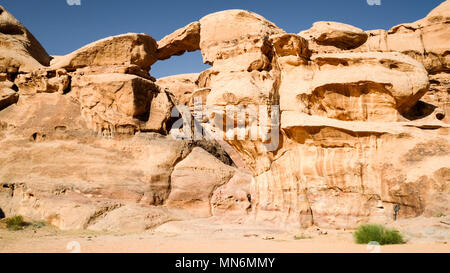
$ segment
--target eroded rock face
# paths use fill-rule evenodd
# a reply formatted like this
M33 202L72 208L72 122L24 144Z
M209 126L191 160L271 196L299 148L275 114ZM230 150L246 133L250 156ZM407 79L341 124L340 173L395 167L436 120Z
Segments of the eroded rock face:
M191 99L194 91L198 89L197 80L200 74L196 73L189 74L182 74L160 78L155 82L161 89L169 91L173 96L173 100L176 105L187 105Z
M389 30L370 30L365 32L368 36L367 41L357 47L351 48L344 48L329 44L319 44L314 38L322 34L314 27L309 30L300 32L299 35L303 35L308 38L306 34L311 33L310 42L310 48L313 53L332 53L343 52L346 50L357 52L399 52L407 55L422 63L430 75L430 81L431 87L420 102L419 100L409 117L422 118L428 115L432 112L440 117L444 122L448 123L448 118L445 117L449 110L448 88L449 74L448 75L449 67L448 50L450 47L450 34L448 21L450 17L450 1L444 1L424 18L413 23L406 23L395 26Z
M369 37L368 41L364 44L360 50L381 51L395 51L404 53L413 57L424 64L425 68L432 74L449 70L449 59L448 54L450 35L448 22L450 18L450 1L445 1L428 14L425 18L410 24L402 24L394 27L387 31L383 30L368 31Z
M118 132L133 133L138 130L140 123L144 123L149 120L150 109L152 100L159 92L158 87L151 81L134 75L114 73L110 74L86 75L72 78L72 89L71 93L79 102L81 106L82 112L88 123L95 131L108 134ZM159 120L159 128L161 128L163 120Z
M7 107L16 102L17 102L18 98L18 96L17 92L7 87L1 87L0 92L0 110L1 110Z
M44 66L49 65L51 58L40 44L28 30L23 25L1 6L0 7L0 69L0 73L9 72L7 73L29 72Z
M17 77L14 82L17 86L20 91L20 94L26 94L30 95L38 93L50 93L57 92L62 94L67 91L70 86L70 77L67 72L63 69L54 70L52 69L43 68L34 71L30 73L22 74L17 75Z
M250 11L230 10L210 14L170 34L157 43L146 34L124 34L97 41L65 56L55 57L50 66L41 47L16 20L5 11L0 13L1 39L8 41L15 55L6 55L0 75L0 208L7 216L17 214L46 221L61 228L122 231L141 231L175 219L191 219L201 217L238 217L271 223L277 227L353 227L364 222L391 221L395 204L400 206L399 218L448 214L450 209L449 190L450 151L448 117L448 67L446 60L448 48L448 0L420 21L395 27L389 31L364 31L346 24L323 22L315 23L312 29L298 34L287 33L268 20ZM268 150L267 139L236 138L214 141L173 140L168 134L174 121L170 116L173 105L184 105L192 110L195 97L208 106L278 106L280 111L279 123L271 124L270 137L277 138L276 145ZM210 68L200 73L170 76L156 80L148 74L153 62L199 49ZM247 108L246 125L269 127L254 108ZM219 111L201 117L199 123L206 127L223 119ZM235 113L227 113L226 120L235 120Z
M216 216L246 216L251 213L252 203L251 197L252 195L251 183L253 178L252 178L251 174L241 171L237 171L229 181L229 182L221 186L215 190L211 198L211 204L212 214Z
M435 116L410 118L419 100L429 89L428 73L421 63L406 55L394 52L342 52L346 49L356 48L365 42L368 36L359 30L350 27L326 25L331 29L323 29L324 36L318 35L310 47L309 41L299 35L267 32L259 35L267 38L267 43L253 45L257 52L270 52L270 65L260 66L258 71L241 66L241 62L218 61L229 57L219 57L212 62L212 68L200 74L199 83L211 89L206 100L209 106L242 105L279 105L281 113L279 144L275 151L266 151L262 141L242 140L228 140L229 144L239 152L254 176L252 200L256 219L295 227L315 225L331 227L353 227L366 221L389 221L392 217L394 204L401 206L400 217L413 217L423 214L437 193L430 189L422 190L417 177L408 176L418 165L429 166L428 170L420 175L430 178L448 168L449 159L443 154L431 152L429 157L423 157L418 164L406 164L405 159L417 144L433 142L444 143L439 149L448 151L448 127ZM246 51L233 50L233 61L248 58ZM201 48L211 40L218 44L215 36L201 35ZM232 35L228 34L230 38L217 53L233 45ZM204 53L205 60L211 60L210 56L222 56L213 53L207 48ZM314 43L325 48L334 47L329 53L322 53ZM336 31L338 27L347 29L350 33ZM432 128L437 131L423 131L422 128ZM440 198L445 204L447 212L449 207L448 202ZM430 161L443 163L434 166ZM437 183L443 189L443 181ZM249 116L258 116L256 112Z
M172 212L163 207L170 193L172 172L176 164L181 161L199 144L186 141L176 141L167 135L170 116L175 97L156 84L148 73L151 64L157 60L157 44L150 36L142 34L126 34L107 38L88 45L66 56L56 57L49 67L49 60L43 62L34 53L39 52L40 45L30 40L31 34L2 8L2 32L12 24L23 33L3 33L0 38L14 41L14 58L3 64L0 76L0 144L2 151L0 173L0 208L9 216L20 214L30 218L43 220L62 229L82 229L124 231L141 231L161 224L174 218ZM219 159L226 157L211 142L210 148Z
M67 55L55 59L52 63L52 67L56 69L63 68L67 70L75 70L75 69L89 66L93 67L98 66L125 65L136 65L148 72L150 67L157 59L156 53L157 47L156 41L151 36L144 34L129 33L126 34L110 37L91 43L78 50Z
M235 172L234 168L226 165L204 150L197 146L184 160L177 164L171 176L171 190L166 203L167 207L173 207L182 209L189 213L204 217L212 216L211 210L210 199L216 189L229 181Z
M314 53L332 53L341 52L345 50L350 50L358 52L370 52L374 51L391 52L400 52L410 56L422 63L429 73L433 74L449 70L448 50L449 46L450 35L448 23L450 16L450 1L445 1L433 10L424 18L413 23L406 23L395 26L389 30L370 30L363 33L355 27L339 23L327 22L323 22L315 23L311 29L298 33L306 38L312 39L311 47ZM317 41L319 36L327 37L335 31L334 37L338 37L337 41L344 42L346 38L344 33L347 29L351 35L355 37L359 34L361 38L359 42L350 47L345 47L339 46L339 43L325 43ZM365 36L367 41L363 39Z
M282 70L281 74L283 79L279 88L281 110L297 111L342 120L385 121L397 121L402 119L401 114L407 112L429 89L427 73L421 64L407 56L396 53L368 53L315 54L311 59L314 65L293 65L281 57L280 64L287 70ZM304 77L302 81L298 79Z
M199 45L200 41L200 22L193 22L186 26L177 30L173 34L168 35L158 42L158 47L157 54L158 60L164 60L169 58L172 56L182 55L186 51L190 52L195 51L200 49Z
M335 22L316 22L311 29L299 33L299 35L309 40L311 44L317 43L318 45L327 46L332 46L341 49L347 50L356 48L360 46L366 42L368 38L368 34L362 30L353 26L341 23Z
M128 225L120 220L124 217L141 219L149 228L152 220L156 223L170 217L166 212L161 219L145 219L144 215L157 211L164 212L154 206L160 205L167 196L170 185L170 175L175 164L189 152L184 143L156 135L138 135L131 138L106 140L91 135L87 129L84 134L82 130L74 131L60 127L55 132L46 134L42 131L33 136L10 139L2 138L1 144L4 149L1 158L1 179L2 183L0 205L6 215L20 214L32 218L45 220L61 229L107 229L110 224L112 230L121 229L120 225ZM125 206L136 207L132 215L123 211ZM123 230L133 230L137 227L123 227ZM142 225L137 220L134 225ZM32 178L27 176L33 174Z
M200 50L201 48L204 63L208 63L212 65L217 69L223 66L223 70L234 71L239 71L243 70L247 71L262 70L268 69L270 62L270 46L268 42L268 37L273 34L284 33L284 31L271 22L256 14L248 11L240 10L229 10L211 14L204 17L200 20Z

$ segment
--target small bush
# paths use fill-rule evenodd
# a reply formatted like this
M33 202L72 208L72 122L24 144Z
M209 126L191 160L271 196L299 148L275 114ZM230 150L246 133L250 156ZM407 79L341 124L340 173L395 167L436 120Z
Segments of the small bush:
M46 222L42 221L38 221L36 222L32 222L31 224L32 228L38 229L42 228L46 226Z
M28 225L28 223L24 221L23 216L19 216L21 215L17 216L16 216L5 219L6 225L6 227L10 230L11 230L15 231L23 229L24 227Z
M446 215L444 213L440 212L439 212L435 214L435 217L440 218L440 217L444 217Z
M299 235L295 235L294 238L295 240L310 239L312 238L312 236L301 234Z
M359 226L355 233L353 234L355 242L359 244L367 244L372 241L377 241L380 245L393 244L401 244L405 243L401 234L397 230L393 229L388 229L381 225L368 224L370 225L363 225Z

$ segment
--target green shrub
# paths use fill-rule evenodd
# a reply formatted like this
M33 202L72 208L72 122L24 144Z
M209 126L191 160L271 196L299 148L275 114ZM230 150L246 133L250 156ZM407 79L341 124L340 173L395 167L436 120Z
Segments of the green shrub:
M28 225L28 223L24 221L23 216L17 215L19 216L15 216L5 219L6 225L6 227L10 230L16 231L19 230L23 229L24 227Z
M311 239L312 237L312 236L301 234L297 235L294 235L294 239L297 240L307 239Z
M366 225L360 225L354 234L353 234L355 242L359 244L368 244L369 242L376 241L381 245L392 244L401 244L405 243L401 234L397 230L393 229L388 229L381 225L370 224Z
M435 214L435 217L440 218L440 217L444 217L446 215L444 213L440 212L439 212Z
M42 221L36 221L31 223L32 228L39 229L45 227L47 225L46 222Z

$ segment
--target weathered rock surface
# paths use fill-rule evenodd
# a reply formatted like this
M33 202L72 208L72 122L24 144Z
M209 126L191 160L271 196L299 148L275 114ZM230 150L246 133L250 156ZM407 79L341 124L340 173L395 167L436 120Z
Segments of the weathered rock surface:
M275 34L284 33L284 31L271 22L256 14L248 11L240 10L228 10L210 14L200 19L200 50L201 48L204 63L214 64L215 68L224 67L224 70L239 71L243 71L263 70L268 69L270 62L270 46L267 41L269 36Z
M311 29L298 33L306 38L310 38L312 43L310 43L311 50L315 53L334 53L349 50L360 52L370 52L374 51L391 52L401 52L414 58L423 64L429 73L433 74L449 70L449 60L448 53L450 37L449 25L448 23L450 16L450 1L444 1L424 18L413 23L406 23L395 26L389 30L367 30L365 35L361 33L359 29L351 26L339 23L331 23L327 26L327 22L322 22L316 23ZM332 43L319 43L316 38L323 34L325 38L328 32L332 32L331 29L353 30L353 34L356 38L357 34L368 37L366 41L355 43L353 47L340 47ZM342 35L334 34L344 40L345 34L336 31Z
M0 81L0 110L4 109L12 104L17 102L19 96L15 89L13 91L14 85L12 82L6 81Z
M388 31L382 30L368 31L369 37L368 41L364 44L360 50L367 51L395 51L404 53L413 57L422 62L427 70L432 74L444 71L448 71L450 66L450 60L448 56L448 52L450 41L450 27L448 23L450 19L450 1L445 1L428 14L425 18L410 24L402 24L395 26Z
M144 34L129 33L103 39L92 43L65 56L59 57L52 62L51 66L56 69L63 68L67 70L73 70L84 67L91 66L131 65L136 65L145 70L145 71L149 71L150 67L157 59L157 44L155 40L148 35Z
M171 190L166 203L168 207L180 208L184 210L188 213L196 215L200 217L207 217L212 215L211 210L210 200L213 193L218 187L228 182L236 171L231 167L224 164L216 158L201 148L196 147L185 159L176 165L171 177Z
M117 208L104 215L95 219L88 227L89 230L104 231L116 231L141 232L160 225L172 219L169 212L165 209L160 207L145 207L134 205L126 205Z
M199 73L193 73L189 74L182 74L160 78L155 82L161 89L169 91L174 97L173 100L176 105L187 105L191 99L193 93L198 87L196 83L199 76Z
M50 93L57 92L62 94L68 90L70 83L70 77L67 72L63 69L54 70L52 69L43 68L34 71L30 73L22 74L17 75L17 77L14 82L17 86L20 91L20 94L27 94L44 93L42 92Z
M152 81L133 75L112 73L110 74L102 74L77 76L72 79L72 88L71 93L80 103L83 116L86 118L87 122L94 131L108 134L133 132L139 130L139 124L148 121L151 107L152 98L157 96L159 91L157 86ZM159 127L152 123L150 126L161 128L163 120L159 119ZM158 122L158 118L155 118L154 122Z
M177 30L173 33L166 36L158 42L158 47L157 54L158 60L164 60L169 58L172 56L177 56L181 55L186 51L190 52L195 51L200 49L199 45L200 41L200 22L193 22L186 26Z
M450 123L450 85L450 73L437 73L439 74L430 75L430 89L421 100L427 104L424 105L430 106L436 117L446 123ZM427 115L427 109L431 109L428 106L427 108L419 107L419 116Z
M319 51L300 35L279 33L267 36L271 53L270 66L259 67L260 71L248 69L239 62L211 62L213 67L199 76L199 84L211 89L207 97L207 104L211 106L240 105L264 105L279 104L281 112L281 121L278 147L273 151L266 151L263 140L228 140L229 144L242 156L255 178L252 197L256 219L281 224L306 227L312 225L336 227L354 227L360 223L380 219L387 220L392 219L394 204L401 205L400 217L415 217L426 212L432 214L439 210L449 211L449 202L440 196L446 191L444 179L434 179L450 167L447 155L437 151L448 151L448 127L429 113L417 118L411 118L410 113L416 111L418 101L429 89L428 73L421 63L403 54L392 52L343 52L343 49L358 48L368 37L362 31L346 26L350 33L335 31L339 27L334 25L334 30L323 30L324 33L332 33L322 39L323 48L333 47L329 54ZM415 163L405 163L410 151L414 153L416 145L433 142L443 144ZM442 192L423 186L417 177L423 177ZM233 59L238 60L248 57L245 51L234 50ZM213 35L203 37L201 32L201 48L211 40L218 42ZM432 205L437 198L443 206L438 209ZM205 60L210 60L210 48L206 48ZM252 45L261 50L266 45ZM233 44L231 35L229 41L222 44ZM437 131L422 131L426 128L432 128ZM413 170L417 172L415 177L409 175ZM254 111L250 116L258 116Z
M366 42L368 38L368 34L362 30L353 26L341 23L333 22L316 22L311 29L299 33L299 35L309 40L312 44L316 43L319 45L328 46L332 46L341 49L345 50L357 48Z
M318 115L341 120L388 121L402 120L401 114L407 112L429 89L427 73L421 64L409 57L396 53L368 53L315 54L311 59L315 66L310 67L292 65L281 60L283 67L287 69L281 72L283 80L279 88L281 110L294 110L307 113L311 115ZM310 76L310 79L298 80L305 74Z
M9 72L7 73L30 72L43 66L48 66L50 62L51 58L40 44L35 38L23 25L1 6L0 7L0 73Z
M213 194L211 198L211 202L212 214L216 216L247 216L251 211L252 206L252 202L251 198L252 192L251 186L252 178L251 174L244 172L236 172L229 182L219 187Z
M422 63L430 75L430 80L431 88L417 104L409 116L417 119L428 115L433 112L442 120L447 123L449 122L445 115L449 110L448 96L449 92L448 77L449 65L450 31L448 22L450 17L450 1L444 1L424 18L413 23L406 23L395 26L389 30L372 30L366 31L368 38L366 42L355 48L340 48L332 45L320 44L314 40L320 34L314 27L309 30L300 32L299 34L309 38L308 34L312 34L309 45L310 50L314 53L335 53L342 52L346 50L358 52L399 52L407 55Z

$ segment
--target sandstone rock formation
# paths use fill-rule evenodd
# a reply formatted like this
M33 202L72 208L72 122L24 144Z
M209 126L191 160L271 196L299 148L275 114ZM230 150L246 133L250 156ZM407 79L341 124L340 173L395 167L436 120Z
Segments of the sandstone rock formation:
M252 206L251 193L252 195L251 183L252 179L251 174L241 171L237 171L234 175L229 181L229 182L221 186L215 190L211 199L211 207L213 215L222 216L247 216L251 212Z
M197 82L199 75L198 73L193 73L189 74L182 74L160 78L155 82L159 86L164 90L170 90L170 92L173 96L173 100L176 105L188 105L191 99L193 94L198 88Z
M287 33L268 20L250 11L230 10L210 14L170 34L157 42L147 34L125 34L100 40L67 55L51 58L27 30L0 6L0 120L0 208L7 216L18 214L46 221L60 228L123 231L139 231L155 227L165 222L211 216L269 223L277 227L297 228L310 226L351 228L361 223L392 220L394 206L400 205L399 218L449 214L450 206L449 79L448 68L450 1L445 1L425 18L414 23L399 25L390 30L364 31L352 26L333 22L316 22L311 29L295 34ZM176 121L171 115L172 110L186 106L192 112L197 98L213 110L199 117L194 111L195 125L229 134L239 131L221 126L221 122L230 120L237 124L236 113L220 111L227 106L246 107L244 139L236 137L216 140L174 140L170 134ZM152 63L195 50L201 50L203 61L212 67L200 73L176 75L155 80L149 73ZM254 106L272 106L268 123ZM259 128L257 139L249 138L252 128ZM279 109L279 122L275 120Z
M439 196L448 194L446 170L450 167L448 155L437 150L448 151L448 126L429 113L411 119L412 113L417 111L418 101L429 89L428 74L421 63L403 54L370 50L346 53L344 49L358 48L368 36L358 30L337 24L326 29L311 42L312 48L302 36L293 34L274 33L273 28L261 27L255 39L266 41L248 46L255 52L264 52L270 63L260 62L255 71L248 63L261 58L241 49L247 42L233 43L232 38L241 37L240 29L229 30L224 38L202 35L204 19L201 19L201 47L204 59L212 64L212 68L202 74L204 86L211 89L206 102L211 106L262 104L279 104L281 112L279 147L274 151L266 151L264 141L236 140L228 141L242 156L251 170L255 179L252 197L255 219L305 227L313 224L334 227L352 227L362 222L373 221L385 221L391 219L395 203L401 207L400 218L436 213L432 204L438 199L445 203L443 210L448 211L448 200ZM441 144L427 155L416 162L408 160L417 147L432 142ZM429 188L425 191L418 177L433 180L432 184L443 192L439 193ZM205 45L225 44L212 56L221 56L216 59L209 57L210 48L203 49ZM236 11L225 11L215 16L220 23L222 18L232 19ZM335 47L331 52L315 50L315 43L320 46ZM260 26L273 25L266 21L257 21ZM428 166L419 168L424 172L415 172L419 166ZM436 131L423 131L430 128Z
M271 50L267 40L268 37L273 34L284 33L284 31L275 25L259 15L248 11L238 10L230 10L211 14L204 17L200 20L200 50L201 48L204 63L208 63L212 65L216 68L222 68L228 71L248 71L267 70L270 64L270 54Z
M48 66L50 62L51 58L40 44L28 30L8 12L0 5L0 40L1 44L0 49L0 73L9 72L7 73L30 72L43 66Z
M212 216L211 211L210 199L214 191L220 186L228 182L234 174L234 168L226 165L204 150L197 146L185 159L176 165L174 170L171 175L171 190L166 203L168 207L176 207L184 209L191 213L196 214L202 217Z
M7 82L1 82L2 86L0 86L0 110L18 101L18 95L15 90L11 89L13 87L12 83L8 84Z
M157 56L158 60L164 60L169 58L172 56L181 55L187 51L191 52L200 49L199 45L200 41L200 26L199 22L194 22L186 26L163 38L162 40L158 41L158 45Z
M156 41L148 35L142 34L130 33L126 34L110 37L94 42L70 54L55 59L51 66L56 69L63 68L69 71L88 66L132 65L136 65L148 72L149 68L157 59L156 51L157 47Z
M299 35L311 41L311 45L315 43L319 45L328 46L333 46L345 50L357 48L366 42L368 38L368 34L362 30L353 26L341 23L333 22L316 22L311 29L299 33Z
M448 54L449 50L448 44L450 39L450 28L448 23L450 16L450 1L445 1L434 9L424 18L413 23L406 23L395 26L389 30L372 30L366 31L368 38L366 42L353 48L347 48L351 51L362 52L399 52L409 56L422 63L429 74L431 87L429 91L423 98L423 102L429 103L433 105L435 109L435 113L448 123L450 120L441 114L450 112L448 85L444 82L448 82L449 60ZM345 41L343 34L336 43L320 44L315 39L315 37L326 36L329 31L328 29L317 28L315 23L310 30L300 32L299 34L310 40L310 48L315 53L334 53L343 52L346 48L337 46ZM427 104L420 104L426 108L418 107L416 115L421 116L420 112L429 111L430 106ZM345 31L349 26L338 25L332 24L337 33ZM310 39L306 34L314 32L314 36Z

